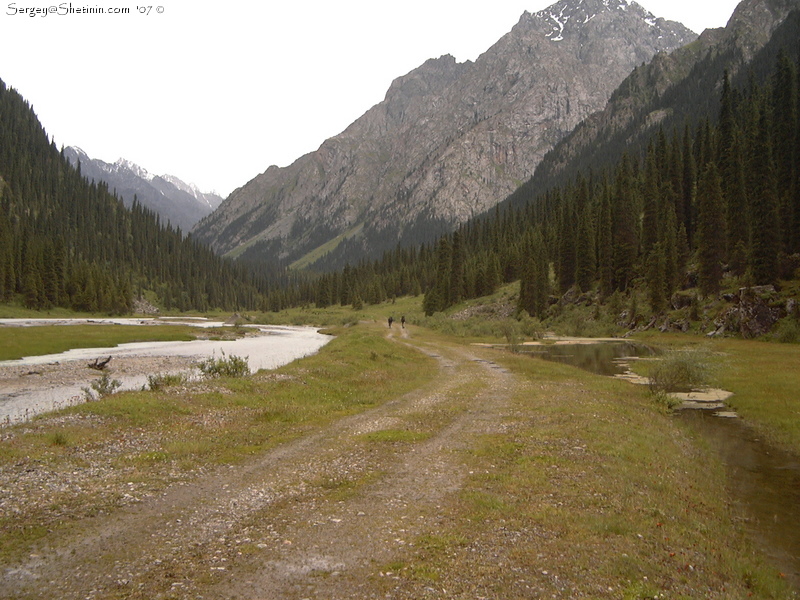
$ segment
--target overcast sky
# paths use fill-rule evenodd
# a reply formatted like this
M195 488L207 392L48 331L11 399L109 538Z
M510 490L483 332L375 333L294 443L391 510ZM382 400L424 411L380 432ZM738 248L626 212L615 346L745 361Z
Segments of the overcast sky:
M391 82L431 58L450 53L459 61L474 60L514 26L524 11L537 12L555 0L494 0L480 3L461 0L409 0L388 3L371 0L264 0L260 1L156 0L163 4L131 5L127 0L70 1L0 0L0 79L17 90L30 102L49 135L61 146L78 145L91 157L113 162L123 156L155 174L170 174L224 196L273 165L285 166L341 131L384 97ZM679 21L694 31L725 26L738 0L639 0L640 4L657 16ZM61 14L71 8L130 8L129 14ZM50 7L57 12L30 17L22 11Z

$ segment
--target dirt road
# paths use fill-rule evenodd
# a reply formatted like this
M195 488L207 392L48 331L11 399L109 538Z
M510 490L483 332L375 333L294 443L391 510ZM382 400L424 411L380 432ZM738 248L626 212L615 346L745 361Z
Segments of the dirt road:
M420 536L435 535L440 524L450 518L450 508L470 471L465 456L483 434L500 432L515 425L510 400L517 385L514 375L487 359L482 350L417 345L439 362L440 375L432 384L363 413L340 420L318 432L283 445L245 465L230 466L195 481L171 487L161 495L96 518L65 545L30 557L26 564L7 566L0 575L0 598L248 598L252 599L333 598L403 598L442 597L445 582L397 576L397 565L405 562ZM397 344L415 343L405 337L407 329L387 332Z

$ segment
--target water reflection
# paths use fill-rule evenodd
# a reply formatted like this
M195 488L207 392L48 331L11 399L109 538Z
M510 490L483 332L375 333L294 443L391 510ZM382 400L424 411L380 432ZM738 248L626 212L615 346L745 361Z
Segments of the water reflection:
M543 359L568 364L598 374L610 376L625 374L628 370L625 359L655 356L656 350L643 344L625 341L615 342L560 344L554 344L534 346L526 346L522 352Z
M749 425L737 418L719 418L734 415L729 412L718 412L719 404L698 402L684 410L675 411L676 416L701 436L719 456L726 468L729 492L738 513L745 517L744 526L751 537L791 584L800 589L800 480L800 460L759 438ZM626 358L656 356L657 351L642 344L609 342L589 344L541 345L528 353L542 359L563 362L596 373L611 376L619 376L628 370Z
M677 413L680 419L688 424L705 439L718 454L727 468L728 486L739 513L746 516L745 528L793 585L800 588L800 520L797 515L800 508L800 463L797 458L765 442L741 419L721 419L713 416L712 412L700 410L685 410Z

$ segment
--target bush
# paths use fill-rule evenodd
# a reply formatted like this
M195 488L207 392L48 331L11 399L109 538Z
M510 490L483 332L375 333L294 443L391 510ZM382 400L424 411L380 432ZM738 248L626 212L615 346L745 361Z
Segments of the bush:
M89 388L83 388L84 393L87 401L103 398L103 397L111 394L122 385L121 381L112 378L105 372L100 378L92 382Z
M166 387L180 385L186 382L187 378L185 374L177 373L178 374L161 373L148 376L148 389L155 391L162 389Z
M650 372L650 388L655 394L679 391L687 391L708 386L710 382L712 373L712 363L711 354L706 348L684 348L667 351Z
M785 318L779 322L776 332L776 339L782 343L796 343L800 342L800 322L793 318Z
M234 355L227 358L223 352L221 358L212 357L200 363L198 367L202 373L208 377L241 377L251 374L246 356L244 358Z

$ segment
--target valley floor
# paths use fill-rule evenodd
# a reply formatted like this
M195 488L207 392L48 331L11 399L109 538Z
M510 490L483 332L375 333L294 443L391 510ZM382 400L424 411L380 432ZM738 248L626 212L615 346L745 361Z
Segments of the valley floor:
M736 525L737 516L725 500L722 470L696 441L634 385L484 348L459 346L428 335L385 329L392 343L415 348L437 363L438 374L426 384L353 415L342 417L241 463L202 470L153 494L136 494L137 482L119 482L119 493L130 501L76 520L51 539L47 535L0 571L0 598L240 598L244 599L359 598L795 598L782 573L764 563ZM0 489L26 485L23 480L38 474L11 466L0 469ZM77 488L93 484L88 480L71 482Z

